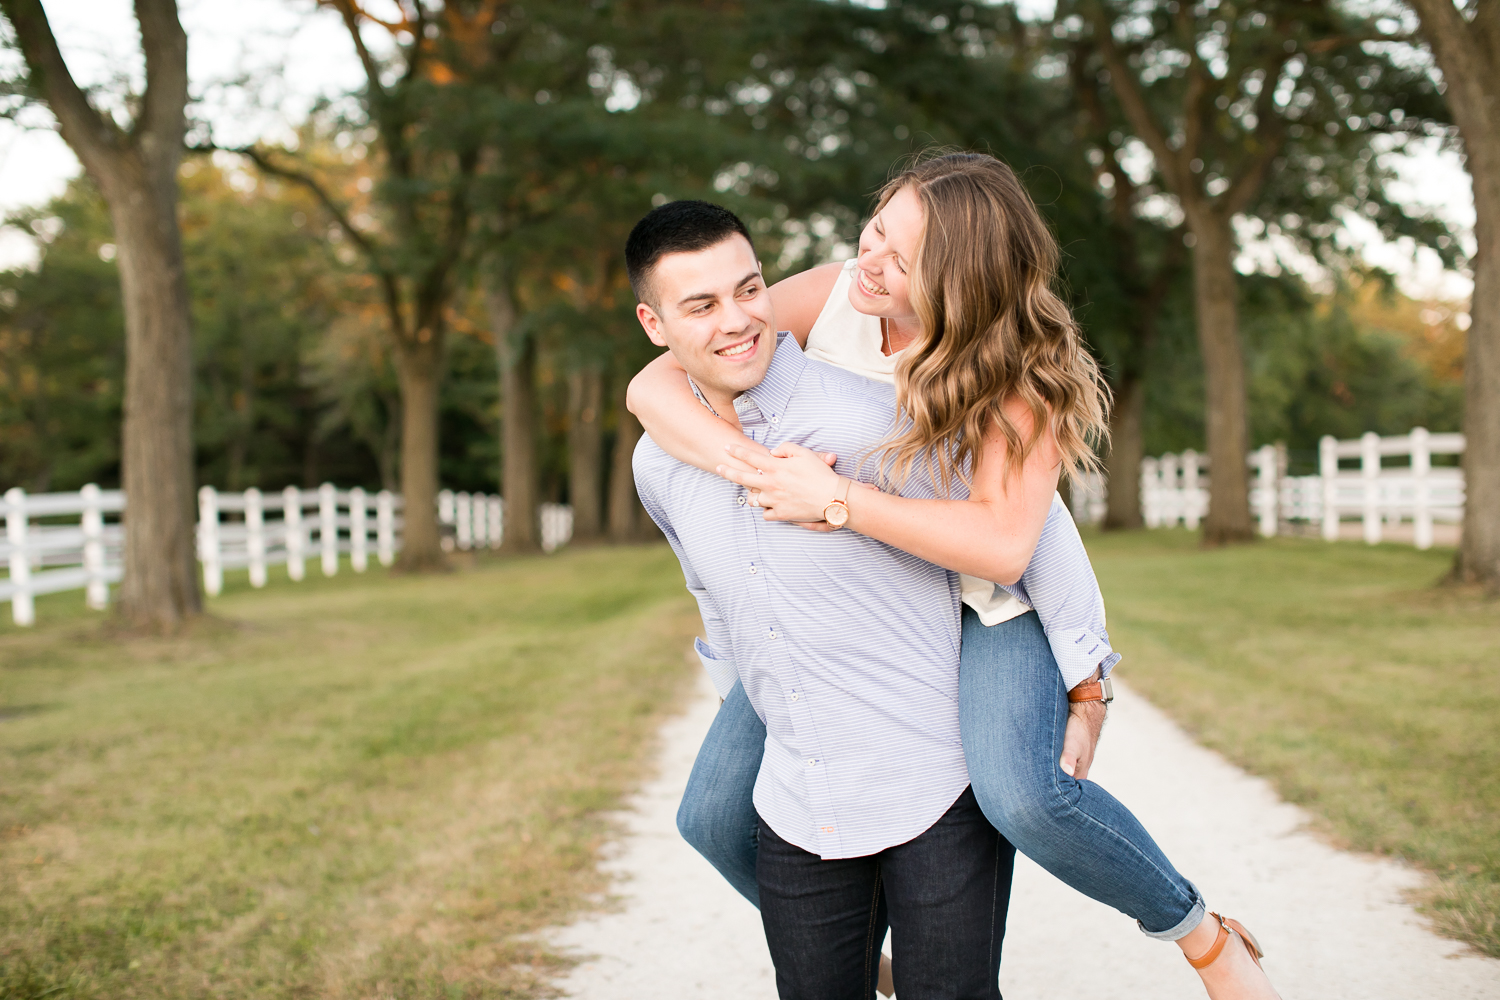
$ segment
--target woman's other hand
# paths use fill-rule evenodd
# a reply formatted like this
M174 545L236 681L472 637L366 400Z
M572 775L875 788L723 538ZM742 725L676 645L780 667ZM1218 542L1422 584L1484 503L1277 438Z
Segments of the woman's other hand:
M829 502L840 497L843 487L832 468L837 456L831 453L817 453L799 445L786 443L769 452L739 445L727 447L727 459L715 470L719 475L750 490L752 504L763 508L764 520L800 522L814 530L833 530L823 519L823 511Z

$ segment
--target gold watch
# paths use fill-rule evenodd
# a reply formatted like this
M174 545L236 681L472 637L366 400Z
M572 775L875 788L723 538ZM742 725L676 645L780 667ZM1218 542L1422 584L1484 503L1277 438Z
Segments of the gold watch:
M843 497L831 500L823 509L823 519L835 529L842 528L847 522L850 515L847 498L852 482L840 476L844 483Z

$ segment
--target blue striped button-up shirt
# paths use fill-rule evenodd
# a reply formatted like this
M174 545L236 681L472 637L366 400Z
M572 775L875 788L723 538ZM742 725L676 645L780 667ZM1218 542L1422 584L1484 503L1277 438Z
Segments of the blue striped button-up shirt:
M956 574L851 530L817 534L786 522L765 522L738 485L679 462L643 437L633 459L641 501L671 542L702 613L709 641L699 654L732 660L751 703L767 726L766 748L753 799L762 818L785 840L824 858L862 857L915 838L940 818L969 783L960 737L957 704L960 588ZM735 400L744 433L770 447L789 441L839 456L839 474L870 480L874 462L857 471L854 463L892 428L895 393L860 376L805 357L790 337L782 334L764 381ZM930 498L936 495L931 483L913 480L902 494Z

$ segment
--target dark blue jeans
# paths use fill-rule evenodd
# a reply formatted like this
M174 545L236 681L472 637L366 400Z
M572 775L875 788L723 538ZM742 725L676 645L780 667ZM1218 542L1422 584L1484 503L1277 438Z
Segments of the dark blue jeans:
M973 787L987 818L1028 857L1070 886L1133 917L1148 936L1175 941L1195 928L1207 912L1195 886L1178 873L1134 815L1097 783L1072 779L1059 766L1068 714L1067 691L1036 613L1031 612L992 627L985 627L972 610L964 606L959 704L962 738Z
M1171 941L1183 937L1202 921L1206 909L1195 886L1179 874L1131 812L1094 782L1074 780L1058 767L1068 712L1067 698L1056 663L1035 612L986 628L968 607L964 607L959 706L962 736L973 790L987 818L1016 848L1073 888L1133 916L1147 935ZM757 818L752 799L765 737L764 727L738 685L723 704L695 765L677 817L680 833L754 904L758 899L754 878Z
M759 824L758 878L763 921L781 1000L870 1000L874 997L882 942L888 925L892 933L894 987L901 1000L999 1000L998 972L1016 850L985 819L970 788L966 790L936 823L912 840L865 857L825 860L783 840L762 820Z

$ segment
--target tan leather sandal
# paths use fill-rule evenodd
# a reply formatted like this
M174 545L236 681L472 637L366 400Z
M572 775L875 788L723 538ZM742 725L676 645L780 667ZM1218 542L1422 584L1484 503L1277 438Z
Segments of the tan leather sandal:
M1237 920L1224 918L1217 913L1208 914L1220 923L1215 943L1200 958L1186 958L1195 969L1201 970L1212 964L1221 954L1232 932L1241 938L1252 958L1259 968L1264 953L1254 936Z
M883 996L889 998L894 995L894 990L891 958L882 952L880 959L878 974L877 990Z

